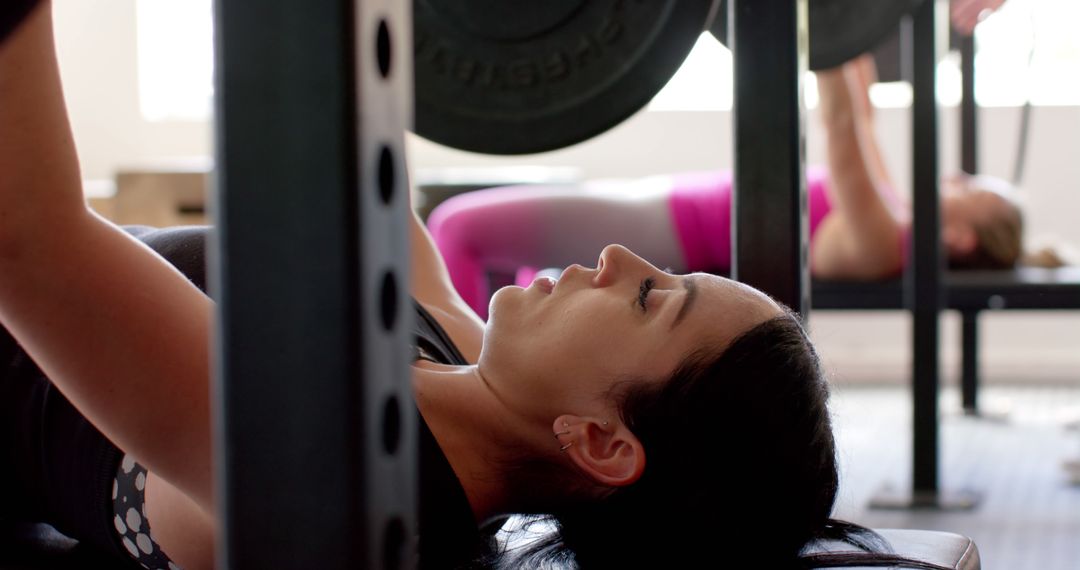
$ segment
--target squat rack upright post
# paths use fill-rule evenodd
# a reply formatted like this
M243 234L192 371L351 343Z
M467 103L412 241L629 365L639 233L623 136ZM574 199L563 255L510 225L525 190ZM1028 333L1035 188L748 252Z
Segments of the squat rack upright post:
M728 36L734 57L734 89L733 112L734 158L731 277L766 292L806 319L810 308L808 253L808 213L804 163L805 151L802 79L808 67L808 0L730 0L728 4Z
M887 487L871 498L870 508L887 509L933 508L943 506L939 481L939 317L944 297L944 272L940 238L938 120L936 89L937 41L937 0L924 0L919 3L910 21L902 26L902 33L910 33L913 99L912 104L912 222L910 247L903 288L904 304L912 316L912 476L910 493Z
M976 46L974 34L959 38L961 61L962 89L961 106L961 167L963 172L970 174L978 174L978 109L975 97L975 58ZM962 354L961 377L963 408L967 414L978 414L977 390L978 386L978 311L961 311L962 327Z
M940 333L939 317L945 301L944 258L940 237L939 142L936 78L938 55L938 0L923 0L916 8L910 25L913 98L912 107L912 222L910 252L904 279L904 305L912 315L912 475L910 493L900 492L887 488L871 499L871 508L894 509L928 508L943 509L969 509L977 503L977 494L964 491L944 491L940 484L940 415L938 401L940 389L939 351Z
M943 279L943 259L940 240L938 120L936 89L937 41L936 0L924 0L916 10L913 19L913 99L912 110L913 214L911 257L905 277L906 305L912 314L913 354L913 465L911 502L915 505L925 502L936 503L939 490L939 420L938 399L940 380L938 351L939 347L939 317L944 296Z
M412 121L412 3L387 0L220 0L216 1L216 189L212 210L217 231L211 253L211 292L220 304L214 368L216 499L223 526L219 533L219 569L288 569L405 568L414 565L417 427L409 383L410 310L407 232L408 199L402 137Z

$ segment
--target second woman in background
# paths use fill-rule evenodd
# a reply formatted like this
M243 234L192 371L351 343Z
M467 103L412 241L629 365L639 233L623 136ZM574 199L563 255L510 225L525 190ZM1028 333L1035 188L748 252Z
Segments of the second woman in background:
M532 268L559 267L588 261L597 248L612 242L621 242L655 264L678 272L705 271L724 273L730 269L730 214L732 191L731 172L716 171L559 187L528 186L491 189L450 198L434 211L427 223L448 265L456 288L476 311L485 316L490 289L487 276L490 272L519 273L519 283L531 280ZM865 55L842 67L817 73L821 102L819 111L827 137L827 165L808 169L807 178L810 211L811 269L814 276L826 279L872 280L898 275L905 263L910 222L909 207L896 196L875 138L873 110L867 92L875 74L872 59ZM962 175L943 179L941 205L942 239L951 267L1011 267L1021 257L1022 217L1009 184L993 178Z

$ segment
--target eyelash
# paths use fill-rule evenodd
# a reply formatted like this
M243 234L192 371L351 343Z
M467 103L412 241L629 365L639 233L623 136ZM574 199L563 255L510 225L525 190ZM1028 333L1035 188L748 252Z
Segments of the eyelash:
M652 277L647 277L642 282L639 289L638 302L643 312L647 310L646 305L646 299L649 293L655 287L655 279Z

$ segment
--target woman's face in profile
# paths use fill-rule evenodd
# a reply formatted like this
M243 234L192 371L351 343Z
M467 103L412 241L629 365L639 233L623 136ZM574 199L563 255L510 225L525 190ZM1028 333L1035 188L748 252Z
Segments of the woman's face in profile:
M529 288L506 287L494 295L479 362L480 373L502 397L523 412L549 422L552 413L588 413L610 403L610 391L619 382L630 380L656 380L668 377L683 358L697 349L714 346L721 351L733 338L756 324L781 313L779 307L762 293L733 281L706 274L678 276L665 273L622 246L605 247L595 269L575 265L568 268L557 283L537 279Z

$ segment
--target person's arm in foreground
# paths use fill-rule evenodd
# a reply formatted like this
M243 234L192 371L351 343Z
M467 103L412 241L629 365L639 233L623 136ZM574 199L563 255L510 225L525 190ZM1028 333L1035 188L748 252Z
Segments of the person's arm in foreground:
M64 102L53 40L51 2L42 2L20 28L0 46L0 319L52 381L88 419L122 449L184 494L165 488L180 510L212 512L208 352L212 303L185 278L154 253L87 209L82 193L79 166ZM184 496L195 502L182 507Z
M882 187L888 183L872 127L866 124L866 113L858 110L855 90L865 88L857 61L842 67L817 73L821 100L820 111L827 134L827 151L832 209L822 222L814 238L812 259L814 276L827 279L873 280L893 275L899 272L903 264L901 243L902 233L898 213L891 211L881 195Z

